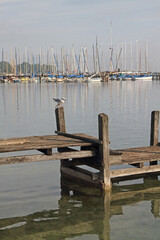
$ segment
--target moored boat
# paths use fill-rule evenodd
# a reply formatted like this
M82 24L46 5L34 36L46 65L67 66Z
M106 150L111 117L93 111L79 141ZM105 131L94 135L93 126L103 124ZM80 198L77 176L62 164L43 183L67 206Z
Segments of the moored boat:
M88 77L88 82L101 82L102 80L102 79L99 75L95 74L91 75L93 76Z
M10 80L10 82L16 83L21 82L21 79L17 77L11 77Z
M126 80L132 80L132 75L125 75L122 77L122 80L128 81Z
M142 75L134 75L132 76L132 80L152 80L152 75L140 74Z
M29 77L21 77L21 79L20 77L21 81L28 81L29 79Z

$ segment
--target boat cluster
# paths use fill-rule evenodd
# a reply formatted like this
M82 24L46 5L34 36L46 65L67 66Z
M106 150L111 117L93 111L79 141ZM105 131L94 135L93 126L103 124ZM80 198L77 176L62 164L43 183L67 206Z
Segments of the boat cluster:
M80 76L72 78L71 77L61 76L41 76L35 77L35 76L33 77L4 77L0 79L0 82L3 83L10 83L27 82L35 82L39 83L44 82L65 82L63 81L67 82L86 81L88 80L88 77L78 77Z
M148 73L136 72L122 72L120 73L112 73L109 77L110 80L125 80L123 81L130 80L152 80L153 76L152 77L152 73Z
M86 74L84 75L66 75L68 76L63 75L59 75L57 76L53 75L43 76L44 75L38 76L18 76L20 77L14 76L4 76L0 78L0 82L3 83L9 83L26 82L62 82L96 82L100 82L102 81L102 77L100 75L94 74L92 75Z
M0 78L0 82L3 83L8 83L27 82L40 82L38 83L45 82L99 82L111 80L121 80L125 81L130 80L152 80L153 78L152 73L146 73L120 72L115 72L109 73L109 72L106 74L99 73L90 75L91 74L79 75L55 75L51 75L45 76L41 75L37 76L18 76L20 77L14 76L4 76Z

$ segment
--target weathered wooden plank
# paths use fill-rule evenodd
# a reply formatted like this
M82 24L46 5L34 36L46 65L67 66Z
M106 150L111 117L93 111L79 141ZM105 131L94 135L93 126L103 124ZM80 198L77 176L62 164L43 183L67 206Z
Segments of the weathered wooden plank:
M121 165L122 163L122 155L109 155L109 161L110 165Z
M30 162L46 161L53 160L68 159L77 158L94 157L96 155L95 151L91 150L87 151L76 151L70 152L54 153L51 155L45 155L41 154L29 155L18 156L6 157L1 157L0 160L0 165L5 164L21 163Z
M102 181L100 179L94 180L91 179L93 178L89 175L79 171L77 171L73 169L66 167L62 166L61 168L61 172L63 175L64 176L69 178L76 179L76 180L81 182L82 184L84 181L85 185L86 183L91 184L95 186L100 187L102 186Z
M10 139L6 139L0 140L1 145L0 146L0 153L6 152L19 151L20 151L39 149L59 148L60 148L76 146L91 146L92 144L88 142L80 141L82 140L68 138L63 136L54 135L50 135L48 136L38 136L22 138L18 138L18 145L17 142L17 138L13 139L12 138L13 143L8 144L8 141L10 141ZM24 141L23 144L19 144L19 141ZM15 145L14 143L15 141Z
M122 153L122 164L132 164L148 162L156 161L160 160L160 147L158 146L151 146L149 147L133 148L120 150Z
M142 155L142 159L140 155L137 159L135 155L135 159L128 159L130 158L124 159L122 157L122 162L120 163L124 164L128 164L132 165L137 164L142 164L146 162L160 161L160 156L158 156L153 154L149 156L146 155L145 157L143 156Z
M111 178L122 177L141 174L153 173L160 172L160 165L154 165L152 166L145 166L142 168L129 168L117 170L110 170L110 176Z
M126 152L132 152L143 153L141 152L148 153L156 153L160 154L160 146L146 146L144 147L138 147L134 148L136 147L132 148L123 149L117 150L120 151L121 153Z
M71 169L73 169L77 171L85 174L91 177L92 180L96 180L100 178L100 173L98 172L94 173L90 171L83 168L82 168L75 166Z
M95 144L102 144L102 141L99 140L95 138L91 138L77 135L75 134L71 134L58 131L55 131L55 133L58 133L56 134L68 137L75 139L77 139L88 142Z
M30 143L30 141L26 139L21 138L23 139L21 139L16 138L12 139L0 139L0 146L4 146L4 143L6 145L19 144L23 144Z

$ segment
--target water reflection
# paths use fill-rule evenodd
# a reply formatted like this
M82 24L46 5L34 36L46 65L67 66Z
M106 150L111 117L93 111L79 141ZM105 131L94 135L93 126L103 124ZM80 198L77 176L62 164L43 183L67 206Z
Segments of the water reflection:
M22 83L10 84L1 84L0 87L1 97L0 101L3 108L4 113L8 104L12 104L12 107L14 107L14 113L16 114L21 111L20 105L26 109L29 110L27 106L32 106L35 110L39 103L41 107L43 107L43 103L47 101L54 96L59 97L63 96L67 97L67 100L72 99L69 102L70 106L72 106L73 113L77 112L76 105L80 106L79 110L83 113L90 107L96 111L98 111L103 107L105 110L106 103L111 112L114 112L116 106L116 111L124 111L129 110L138 112L142 104L146 111L148 106L148 96L150 89L152 86L152 82L143 83L143 87L141 82L121 82L117 82L95 83L91 84L85 83L43 83L39 84L31 83L20 84Z
M25 216L18 217L0 220L0 240L15 239L52 239L56 240L63 239L95 239L99 240L122 239L123 233L123 228L128 227L127 232L132 231L132 227L134 227L135 221L143 222L143 217L142 210L138 216L133 214L139 211L139 207L144 210L147 217L147 232L151 231L153 235L157 233L152 228L154 225L154 219L159 222L160 212L160 182L156 179L145 179L142 184L124 185L114 185L111 195L108 193L104 194L100 190L89 187L88 188L72 182L62 177L61 178L61 196L58 202L59 208L50 210L38 212ZM130 218L126 210L129 205L135 211ZM121 232L118 228L122 215L126 224L122 227ZM138 233L139 239L143 239L142 235ZM119 238L116 238L118 229ZM150 219L152 219L152 223L150 226ZM127 235L123 239L128 239ZM158 238L150 238L154 240ZM129 222L131 225L127 226ZM143 229L144 232L145 227Z

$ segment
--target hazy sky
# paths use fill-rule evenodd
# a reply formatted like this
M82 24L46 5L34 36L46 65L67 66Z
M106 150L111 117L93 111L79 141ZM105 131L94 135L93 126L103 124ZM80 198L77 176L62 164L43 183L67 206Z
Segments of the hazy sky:
M76 0L0 0L0 36L1 48L10 50L11 45L14 49L18 47L23 49L26 46L34 51L39 51L40 47L45 50L51 47L57 50L63 47L71 50L72 44L79 50L82 45L87 47L88 51L92 52L92 44L95 43L97 35L100 46L104 51L109 52L111 32L111 21L112 23L112 29L113 49L117 49L122 43L126 43L126 55L129 55L130 52L129 47L132 40L133 54L134 55L136 51L136 40L138 40L138 45L144 52L146 41L148 41L149 51L149 58L150 65L153 71L160 71L160 56L159 52L160 46L160 0ZM117 50L114 50L114 55Z

